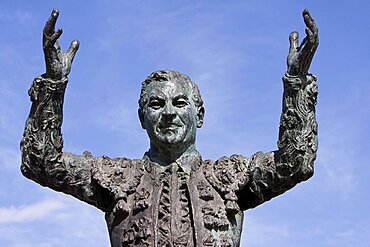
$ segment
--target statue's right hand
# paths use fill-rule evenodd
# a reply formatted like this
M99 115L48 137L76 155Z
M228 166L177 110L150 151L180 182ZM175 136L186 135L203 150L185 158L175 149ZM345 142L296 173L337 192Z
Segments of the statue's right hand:
M53 9L52 13L47 21L43 30L43 49L45 58L46 68L46 77L53 79L61 79L68 76L70 72L72 62L77 51L79 47L79 40L73 40L70 46L67 51L68 52L63 52L58 42L58 38L62 35L62 29L55 30L55 25L60 12L56 9Z

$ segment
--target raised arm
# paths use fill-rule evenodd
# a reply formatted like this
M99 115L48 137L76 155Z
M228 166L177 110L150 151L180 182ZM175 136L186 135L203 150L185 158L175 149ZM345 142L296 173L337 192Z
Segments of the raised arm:
M54 9L45 25L43 32L43 49L45 57L46 69L46 74L40 76L35 78L29 91L28 90L32 103L30 113L26 123L24 134L21 143L22 161L21 170L24 175L42 185L74 196L103 210L107 208L110 201L108 194L91 179L95 162L95 158L86 153L82 156L80 156L62 152L63 142L61 131L63 116L63 104L65 91L67 84L72 62L79 47L79 43L76 39L72 42L67 52L63 52L60 47L57 40L62 35L62 29L55 30L55 25L59 14L58 10Z
M315 114L315 108L318 93L316 82L316 77L308 72L311 62L318 45L318 30L316 25L308 10L303 10L303 16L306 27L306 37L299 46L297 32L292 32L289 37L290 43L290 47L287 62L288 68L283 78L284 89L283 100L283 106L280 124L278 146L278 151L267 153L258 152L248 162L247 169L249 174L246 185L239 195L239 200L243 209L252 208L278 195L283 193L294 186L298 183L306 180L312 176L314 168L313 166L316 156L318 140L317 135L317 124Z
M306 26L306 37L298 47L298 32L292 32L290 36L290 47L287 61L288 69L283 78L284 87L283 106L280 124L278 146L279 150L275 153L278 171L281 176L288 176L293 178L290 185L294 185L295 179L299 182L307 179L313 175L313 164L316 157L317 147L318 142L317 140L318 128L315 113L315 108L318 93L316 81L316 76L308 73L311 62L319 43L318 38L318 29L311 15L307 9L303 11L303 15Z

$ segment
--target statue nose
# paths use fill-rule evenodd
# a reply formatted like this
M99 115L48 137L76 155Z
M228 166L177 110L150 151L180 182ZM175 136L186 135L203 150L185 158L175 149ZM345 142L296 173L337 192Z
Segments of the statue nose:
M171 119L175 118L176 114L174 107L170 104L166 104L162 113L165 118L167 119Z

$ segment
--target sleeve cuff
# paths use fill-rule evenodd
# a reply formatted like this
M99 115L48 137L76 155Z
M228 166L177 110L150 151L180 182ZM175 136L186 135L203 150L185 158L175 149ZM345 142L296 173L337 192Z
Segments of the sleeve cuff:
M39 76L34 79L30 89L29 88L28 93L30 97L32 102L39 100L39 95L41 90L45 88L46 92L51 93L63 93L65 90L66 86L68 82L68 78L66 77L63 78L59 80L49 79L51 78L46 78L42 76Z
M284 87L285 91L286 90L292 91L291 90L295 91L306 88L308 86L306 85L315 84L317 80L316 76L312 74L308 74L299 76L294 76L290 75L287 73L285 73L283 77Z

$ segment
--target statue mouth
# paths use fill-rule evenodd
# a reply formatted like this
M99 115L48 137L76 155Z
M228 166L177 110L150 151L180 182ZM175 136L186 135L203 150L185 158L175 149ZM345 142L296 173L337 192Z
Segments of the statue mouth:
M160 124L159 127L159 129L164 130L172 130L177 129L181 127L182 127L182 125L177 123L163 123L165 124Z

